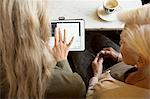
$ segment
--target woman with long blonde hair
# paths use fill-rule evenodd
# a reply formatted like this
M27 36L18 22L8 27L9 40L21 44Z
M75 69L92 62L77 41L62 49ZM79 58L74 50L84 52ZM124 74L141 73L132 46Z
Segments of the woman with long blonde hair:
M48 96L51 97L83 97L85 94L85 87L83 82L81 78L78 74L72 72L70 67L67 61L68 50L70 45L67 44L57 38L59 36L60 38L60 31L57 32L55 38L57 39L54 41L60 41L54 48L50 50L49 45L48 47L50 28L49 30L48 18L45 6L43 0L0 0L0 94L0 98L16 98L20 99L21 98L26 99L33 98L40 99ZM64 49L59 49L60 45L64 47ZM57 62L60 66L55 66Z

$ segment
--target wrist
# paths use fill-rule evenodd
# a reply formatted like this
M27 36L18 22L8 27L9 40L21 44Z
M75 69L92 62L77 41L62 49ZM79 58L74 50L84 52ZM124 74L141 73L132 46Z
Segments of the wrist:
M94 77L98 77L98 73L96 73L98 72L94 73Z
M68 60L67 61L69 60L66 59L60 59L62 60L58 60L57 63L64 61Z
M56 60L57 62L65 60L67 60L67 58L63 58L59 57L61 58L56 58Z
M100 72L94 72L94 75L92 76L96 77L100 77L98 76L102 74L102 72L98 71Z
M122 56L120 52L117 57L117 62L123 61L122 60Z

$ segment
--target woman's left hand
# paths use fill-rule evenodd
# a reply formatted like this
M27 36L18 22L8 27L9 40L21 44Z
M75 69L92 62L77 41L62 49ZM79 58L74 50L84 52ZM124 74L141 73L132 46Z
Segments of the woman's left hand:
M67 59L68 54L69 50L70 47L73 42L74 38L73 36L68 44L67 45L66 38L66 30L64 30L64 38L62 38L62 34L60 30L60 27L59 29L57 28L56 27L54 36L55 38L54 46L51 50L51 51L55 58L58 63L59 61Z

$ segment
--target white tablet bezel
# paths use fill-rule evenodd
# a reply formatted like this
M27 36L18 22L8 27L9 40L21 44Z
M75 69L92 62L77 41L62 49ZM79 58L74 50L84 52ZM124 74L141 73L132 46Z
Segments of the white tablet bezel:
M81 35L80 33L81 36L80 37L81 41L80 39L81 43L80 41L81 45L80 48L70 48L69 51L84 51L85 49L85 29L84 20L82 19L67 19L63 20L54 20L50 21L50 25L51 27L51 23L55 23L59 22L57 23L63 22L61 23L66 22L69 24L70 23L79 22L80 26L80 31ZM52 42L51 40L53 40L51 38L53 37L50 37L50 42ZM49 42L50 47L52 47L52 45L50 45L51 43L50 44Z

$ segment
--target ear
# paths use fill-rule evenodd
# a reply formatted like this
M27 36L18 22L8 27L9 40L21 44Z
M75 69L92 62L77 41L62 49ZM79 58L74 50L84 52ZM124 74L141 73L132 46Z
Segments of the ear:
M139 55L138 58L137 63L137 67L142 68L148 65L148 61L143 55Z

